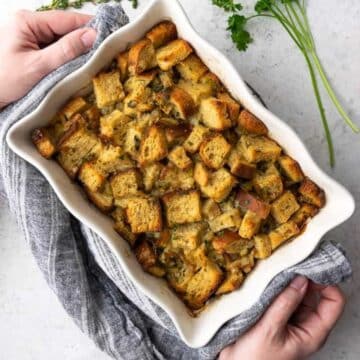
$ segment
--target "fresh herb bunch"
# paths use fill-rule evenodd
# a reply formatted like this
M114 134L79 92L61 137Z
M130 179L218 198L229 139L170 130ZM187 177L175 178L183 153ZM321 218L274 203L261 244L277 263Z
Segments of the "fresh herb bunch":
M74 8L80 8L86 3L100 4L101 3L107 3L111 1L119 2L122 0L52 0L48 5L44 5L37 9L37 11L41 11L54 10L59 9L64 10L71 7ZM138 0L129 0L135 9L138 5Z
M326 91L340 115L354 132L358 133L359 129L350 118L342 106L333 89L318 56L315 45L306 10L305 0L258 0L254 8L255 12L252 16L246 17L240 13L243 8L242 4L237 3L233 0L212 0L212 3L228 12L232 13L228 19L228 27L232 40L239 51L246 51L249 45L253 40L250 34L246 29L248 22L252 19L259 17L264 17L271 18L279 22L280 24L289 35L303 55L307 64L315 96L324 128L329 150L330 165L334 166L335 160L333 143L322 99L320 94L318 76L319 76Z

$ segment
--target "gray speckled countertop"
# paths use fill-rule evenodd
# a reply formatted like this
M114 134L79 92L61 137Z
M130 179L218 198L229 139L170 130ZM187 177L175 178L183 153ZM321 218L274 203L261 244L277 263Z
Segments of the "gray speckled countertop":
M360 199L360 136L355 136L342 122L330 103L325 102L335 143L337 164L335 169L329 169L327 150L322 128L304 62L287 36L276 24L268 21L253 22L252 28L256 41L245 54L237 52L226 34L225 14L210 4L210 0L181 0L183 5L196 29L205 38L228 56L245 80L255 88L273 112L286 121L297 131L320 166L329 174L348 188L359 203ZM75 326L68 318L52 293L48 289L37 268L25 243L4 203L0 200L0 357L9 360L50 359L54 360L107 359ZM309 14L320 56L329 73L330 78L350 115L360 123L360 2L356 0L309 0ZM319 360L354 360L360 358L360 245L359 210L350 221L327 234L325 238L341 242L348 252L353 264L354 276L352 281L343 286L349 299L344 315L321 352L312 358ZM23 0L10 2L0 1L0 25L12 10L22 7L32 9L43 2L38 0ZM149 0L140 0L140 7L135 11L124 1L125 6L133 19ZM256 1L250 0L242 2L250 6ZM94 7L90 6L85 9L92 12Z

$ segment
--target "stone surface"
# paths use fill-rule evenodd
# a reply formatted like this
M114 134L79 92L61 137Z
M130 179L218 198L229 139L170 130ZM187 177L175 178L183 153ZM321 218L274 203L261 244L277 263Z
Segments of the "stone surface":
M253 23L251 30L256 40L244 55L235 50L225 31L226 26L224 13L211 5L211 0L181 0L195 28L201 35L228 56L245 80L255 88L275 114L289 123L299 134L318 163L326 172L346 186L360 202L360 168L359 164L360 138L352 133L342 122L330 102L325 102L335 143L337 164L334 170L329 168L327 151L319 116L303 59L283 31L274 23L262 20ZM28 248L4 204L0 208L0 328L1 358L27 360L56 359L108 359L81 333L67 316L42 278ZM329 73L329 77L343 101L351 116L360 123L360 21L360 1L314 0L309 2L309 15L321 58ZM354 276L352 281L343 286L348 298L348 303L344 315L321 352L312 358L319 360L351 360L360 358L360 281L358 275L360 271L359 210L350 221L327 234L325 238L341 242L348 252L353 264ZM18 8L34 9L42 1L30 0L0 1L0 25L2 25L12 11ZM125 0L124 5L133 19L149 1L140 0L140 7L135 12ZM87 6L84 11L94 11L94 6ZM255 1L242 1L250 7Z

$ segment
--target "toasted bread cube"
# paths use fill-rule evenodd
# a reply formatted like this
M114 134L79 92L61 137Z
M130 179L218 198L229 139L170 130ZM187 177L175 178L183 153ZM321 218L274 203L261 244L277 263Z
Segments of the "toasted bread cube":
M285 191L280 197L271 204L271 213L273 217L279 224L287 222L290 218L300 207L294 195L291 191Z
M151 126L148 130L146 136L142 140L140 145L139 158L138 160L141 166L144 166L160 160L166 157L168 152L167 148L167 144L165 135L164 130L160 128L155 126Z
M163 167L163 165L159 163L153 163L143 168L143 182L145 191L149 191L148 192L152 190L157 180L159 179L161 171Z
M299 194L301 195L301 199L308 203L309 203L318 207L321 208L325 205L325 200L326 202L324 191L316 184L311 180L309 178L305 178L302 182L298 190Z
M117 207L111 214L114 220L114 230L129 243L131 247L133 247L136 241L137 237L137 235L133 234L130 229L130 228L125 222L125 216L124 212L122 208Z
M163 21L155 26L145 35L152 43L155 48L158 48L177 38L177 30L175 24L170 21Z
M162 71L167 71L172 67L176 65L188 57L193 51L193 50L189 43L182 39L176 39L164 46L159 48L156 52L156 57L158 65Z
M124 51L117 56L117 64L120 74L120 78L122 82L126 80L128 76L128 63L129 51Z
M254 239L255 251L254 255L256 259L264 259L270 256L272 252L272 249L270 240L267 234L259 234L254 236Z
M172 248L177 249L182 249L184 253L194 250L199 246L202 239L202 235L206 226L203 222L198 222L196 223L186 224L175 227L172 231L171 236L171 244Z
M149 39L144 38L139 41L132 46L129 51L128 58L128 70L131 75L144 73L143 72L152 68L156 66L155 49L152 43Z
M184 295L184 299L187 305L192 309L199 309L205 305L205 303L210 297L217 289L222 281L223 277L223 274L219 267L214 263L212 261L208 260L204 266L191 278L187 285L186 294Z
M60 113L64 115L68 120L73 116L78 113L80 113L84 111L89 105L88 104L82 97L79 96L72 99L68 102L66 104L61 110Z
M183 144L185 150L191 153L195 153L199 148L206 135L208 134L209 130L209 129L201 125L195 125L192 130L190 134L187 138Z
M200 221L202 220L201 208L200 195L198 191L194 190L187 192L176 192L165 194L162 198L165 208L166 217L169 227L172 227L176 225Z
M275 142L264 136L260 136L242 135L240 139L239 147L244 155L246 160L252 163L257 163L263 161L276 161L280 155L282 150L280 146Z
M319 212L319 208L313 205L305 203L301 206L299 210L295 212L291 219L293 221L297 224L300 229L301 229L305 226L308 219L313 217Z
M87 110L83 112L83 115L86 120L88 128L92 130L97 131L99 128L100 111L99 110L95 105L91 105Z
M243 282L245 278L241 270L237 271L233 271L227 272L224 280L219 287L216 292L216 295L221 295L229 293L239 288Z
M135 196L128 199L126 203L126 208L125 210L127 221L130 225L131 231L136 234L138 233L151 232L158 232L162 230L162 220L161 207L159 202L157 199L150 197L139 196Z
M136 258L141 265L144 270L148 270L151 267L156 265L157 261L156 255L150 244L144 239L135 247L134 251Z
M227 211L209 221L209 225L212 231L214 232L218 232L225 229L233 228L237 229L240 225L242 222L240 213L238 209L234 209Z
M238 121L238 125L241 131L244 133L260 135L266 135L268 134L268 130L266 126L263 122L250 112L247 110L242 110L237 120Z
M218 77L213 73L209 71L202 76L199 81L201 84L205 84L211 87L213 93L215 94L219 92L221 92L225 90L224 87Z
M241 178L246 179L251 179L254 177L256 170L256 166L246 161L239 152L235 149L233 149L230 154L228 158L227 162L230 168L230 172L235 175Z
M269 233L269 237L271 244L272 250L275 250L277 248L286 241L295 236L299 234L300 231L298 227L295 222L291 221L289 221L285 223L280 225Z
M239 234L242 238L251 239L259 230L261 223L262 219L254 212L250 210L248 210L245 214L240 226L239 230Z
M55 142L49 130L49 129L42 127L44 128L38 128L33 131L32 136L32 140L37 149L42 156L48 159L52 157L55 153L56 151L56 147Z
M296 183L300 182L304 179L304 175L300 166L297 161L296 161L292 158L290 156L284 155L279 157L278 162L282 171L292 182Z
M134 93L136 94L142 91L146 87L155 79L157 74L157 71L158 70L155 69L135 75L129 77L124 84L124 88L126 93Z
M100 134L105 138L112 141L117 145L122 145L124 141L127 129L127 125L131 120L129 117L119 110L116 109L109 114L101 117L100 120Z
M208 70L207 66L203 63L201 59L195 54L191 54L183 61L179 63L176 67L176 68L180 74L183 79L192 81L193 82L198 82L198 81Z
M193 277L195 270L194 266L190 262L185 259L178 257L175 262L175 266L169 267L167 268L167 272L166 276L170 287L174 289L178 294L183 294L186 292L187 286L191 278Z
M181 146L175 146L169 154L168 157L171 162L180 169L186 169L192 166L192 161L187 155L184 148Z
M119 199L126 196L134 195L138 194L141 187L142 186L141 181L141 175L137 169L129 169L117 173L110 179L110 183L112 188L113 194L115 199Z
M220 202L224 200L230 193L236 183L235 179L226 169L222 168L211 174L208 184L204 186L201 186L201 190L203 194L207 197L212 198L216 202Z
M202 213L205 219L210 220L212 220L217 217L221 215L221 210L219 206L214 200L210 199L206 199L203 203L202 208Z
M226 104L228 113L231 120L233 124L235 124L239 116L240 108L240 104L231 97L229 93L225 92L222 92L217 94L217 98L222 101Z
M188 93L197 107L199 107L201 103L202 100L212 96L213 95L213 91L210 85L209 84L195 83L188 81L180 80L177 86L181 88Z
M236 197L236 201L238 205L242 210L247 211L245 210L250 210L258 215L261 219L265 219L269 216L270 210L270 205L263 201L262 201L253 195L241 189L240 189Z
M179 190L183 190L185 191L194 188L194 183L195 185L194 179L193 172L192 168L186 169L187 170L182 170L173 165L174 164L169 164L162 169L158 182L156 184L157 189L162 193L165 193L170 191Z
M171 239L171 233L169 229L168 228L164 228L159 234L159 235L153 238L153 242L156 248L164 250L167 246L168 246Z
M128 154L135 160L137 159L139 150L140 149L141 139L143 134L142 130L137 127L138 126L133 126L129 124L124 140L124 144L123 145L124 151Z
M212 246L216 252L221 254L226 253L233 254L231 253L236 253L237 255L241 255L241 252L245 250L245 254L248 254L248 249L249 241L240 237L237 231L226 230L215 236L212 240Z
M166 128L165 130L165 134L167 142L169 146L177 145L181 144L185 141L189 134L191 130L190 126L187 124L179 124L181 125L171 126ZM163 123L167 121L165 118L161 118L163 119L160 119L159 123ZM166 118L172 120L174 120L170 118Z
M195 104L193 100L189 94L186 91L179 87L174 87L170 94L170 103L172 103L174 108L174 110L173 110L175 118L179 118L183 120L185 120L189 117L195 112L196 108Z
M99 190L103 185L106 179L106 178L99 170L96 166L94 162L93 161L91 162L85 162L80 168L78 177L82 184L86 187L92 192L95 192Z
M279 197L283 192L284 189L282 179L280 175L269 173L271 174L259 174L254 177L252 181L256 192L260 198L268 202L272 201Z
M208 184L210 175L208 171L202 162L196 162L194 170L194 179L196 183L200 186L205 186Z
M97 105L100 109L114 104L119 101L123 99L125 95L122 85L120 81L120 73L117 71L113 71L111 72L98 74L97 76L93 78L93 86Z
M107 213L111 211L113 209L114 205L114 200L109 182L105 182L101 190L95 191L97 192L92 192L86 188L85 187L85 191L90 201L95 204L97 208L101 210L102 212Z
M206 137L201 144L199 153L202 160L207 166L214 169L218 169L222 167L225 163L228 156L231 150L231 146L221 134L216 133Z
M226 103L220 100L213 97L211 97L201 101L200 108L200 113L202 121L206 126L212 129L217 130L223 130L232 126L231 120L228 113L228 109Z

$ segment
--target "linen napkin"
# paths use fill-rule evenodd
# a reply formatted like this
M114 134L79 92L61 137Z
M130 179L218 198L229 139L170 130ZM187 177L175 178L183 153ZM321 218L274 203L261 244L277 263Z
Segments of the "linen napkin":
M198 349L189 348L181 341L173 324L167 314L139 291L127 277L114 256L102 239L75 219L63 206L45 179L37 170L13 153L8 147L5 141L6 134L11 125L33 110L56 83L88 61L94 51L109 34L127 23L128 19L121 6L101 5L90 25L97 29L98 36L92 50L58 69L49 75L33 88L29 94L0 113L0 171L3 181L3 192L7 197L11 211L15 214L16 219L49 286L54 292L69 315L84 333L88 335L100 348L115 359L187 359L215 359L222 348L234 341L256 322L274 298L297 274L301 274L320 284L337 284L351 276L351 267L341 248L331 243L323 243L307 260L279 274L266 289L257 303L248 310L226 323L205 347Z

